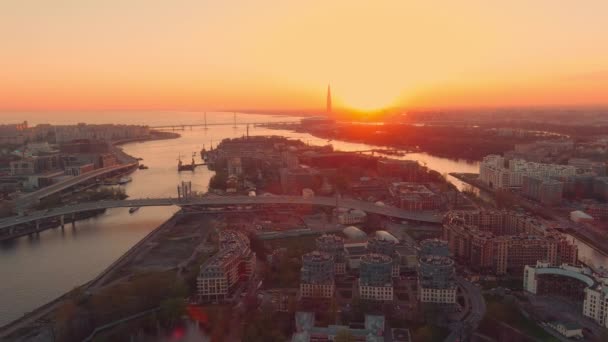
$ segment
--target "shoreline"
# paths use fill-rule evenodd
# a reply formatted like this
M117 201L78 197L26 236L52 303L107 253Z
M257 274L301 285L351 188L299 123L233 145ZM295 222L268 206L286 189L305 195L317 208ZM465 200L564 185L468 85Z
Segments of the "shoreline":
M144 237L132 246L113 262L96 276L83 284L76 286L71 290L48 302L26 313L22 316L0 327L0 339L5 339L11 337L16 337L11 335L16 333L21 329L25 329L43 317L52 313L63 300L67 299L75 291L88 291L97 289L102 284L106 277L111 276L113 272L119 269L135 255L142 250L146 243L155 238L158 234L164 230L174 226L176 220L181 215L181 211L178 211L158 226L145 235ZM24 325L19 328L20 323Z
M31 311L25 313L20 317L0 326L0 339L5 339L11 334L16 332L20 329L26 327L12 328L14 326L20 324L25 320L30 319L34 316L40 317L50 314L57 304L68 297L72 291L82 289L87 290L106 275L118 268L126 261L128 261L129 257L140 249L145 242L152 238L168 224L174 220L180 212L178 211L132 246L101 272L94 278L80 285L75 286L73 289L48 302L41 305ZM174 139L181 138L180 134L172 132L158 132L157 137L152 136L114 141L109 144L115 147L131 143ZM122 154L138 162L137 158L130 155L120 149ZM73 223L98 216L98 213L79 220L75 219ZM58 227L49 227L46 229L54 229ZM135 171L133 168L129 173Z
M376 146L384 148L395 149L405 151L406 154L413 153L425 153L431 156L453 160L458 161L464 161L470 163L480 162L482 158L478 159L475 159L438 153L427 151L421 149L415 150L411 147L407 146L392 144L380 144L364 142L337 136L336 137L323 135L313 131L301 129L300 130L296 129L295 132L307 133L313 136L321 139L336 140L352 143L361 143L366 144L372 146Z

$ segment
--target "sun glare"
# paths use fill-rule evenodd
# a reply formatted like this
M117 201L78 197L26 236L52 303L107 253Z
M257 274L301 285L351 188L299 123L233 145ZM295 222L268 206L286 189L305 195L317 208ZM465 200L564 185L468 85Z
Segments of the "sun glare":
M342 90L338 89L336 91L336 97L342 104L346 108L354 110L368 112L382 110L394 106L398 100L399 94L398 92L392 92L385 89L375 88L377 89L346 89Z

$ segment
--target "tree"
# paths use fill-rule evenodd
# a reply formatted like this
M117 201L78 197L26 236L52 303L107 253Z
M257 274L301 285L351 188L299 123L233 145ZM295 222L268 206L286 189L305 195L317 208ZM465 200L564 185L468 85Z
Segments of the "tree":
M335 342L354 342L355 340L354 336L348 330L344 329L340 330L340 332L339 330L334 339Z
M168 325L166 326L172 327L176 322L186 311L186 305L183 298L171 298L163 300L160 305L160 316L162 321Z

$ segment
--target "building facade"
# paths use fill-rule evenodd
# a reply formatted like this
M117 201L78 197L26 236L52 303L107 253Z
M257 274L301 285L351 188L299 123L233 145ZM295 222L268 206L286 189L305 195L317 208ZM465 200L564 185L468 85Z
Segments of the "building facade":
M255 253L251 251L248 238L243 233L235 231L222 231L220 234L220 244L219 251L202 265L197 280L197 288L199 301L222 301L228 299L230 295L234 293L239 284L249 280L254 275L256 260Z
M530 176L544 178L564 178L576 175L576 167L569 165L546 164L531 162L520 159L512 159L508 161L508 167L504 157L496 155L489 155L484 158L480 164L480 173L479 180L489 187L497 189L519 188L523 186L523 180L524 176Z
M334 282L335 272L334 259L332 255L324 252L314 251L315 252L308 253L302 256L302 265L300 277L300 296L304 298L331 298L334 296L335 286L335 280Z
M326 253L332 255L334 260L334 266L335 274L337 275L346 274L346 262L344 246L344 239L338 236L331 234L324 234L316 239L316 246L318 251Z
M368 300L387 301L392 301L394 295L392 278L393 262L392 258L386 255L378 254L367 254L362 257L360 261L360 275L358 285L359 294L360 298Z
M556 296L566 297L577 302L582 302L583 311L583 315L590 318L603 327L608 328L608 274L598 274L587 268L573 266L565 264L558 266L553 266L545 262L539 262L534 265L529 265L525 267L523 280L524 290L535 295Z
M555 265L566 263L576 264L578 260L578 250L575 244L571 242L559 232L547 228L539 221L531 217L516 212L488 210L480 211L453 211L447 214L443 228L443 235L454 258L479 272L501 275L508 273L521 276L525 265L534 265L539 260L543 260Z

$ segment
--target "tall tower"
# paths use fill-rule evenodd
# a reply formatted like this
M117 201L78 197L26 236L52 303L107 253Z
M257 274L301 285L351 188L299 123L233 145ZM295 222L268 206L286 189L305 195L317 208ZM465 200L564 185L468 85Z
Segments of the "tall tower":
M326 107L326 114L329 115L332 113L332 108L331 91L329 83L328 86L327 90Z

